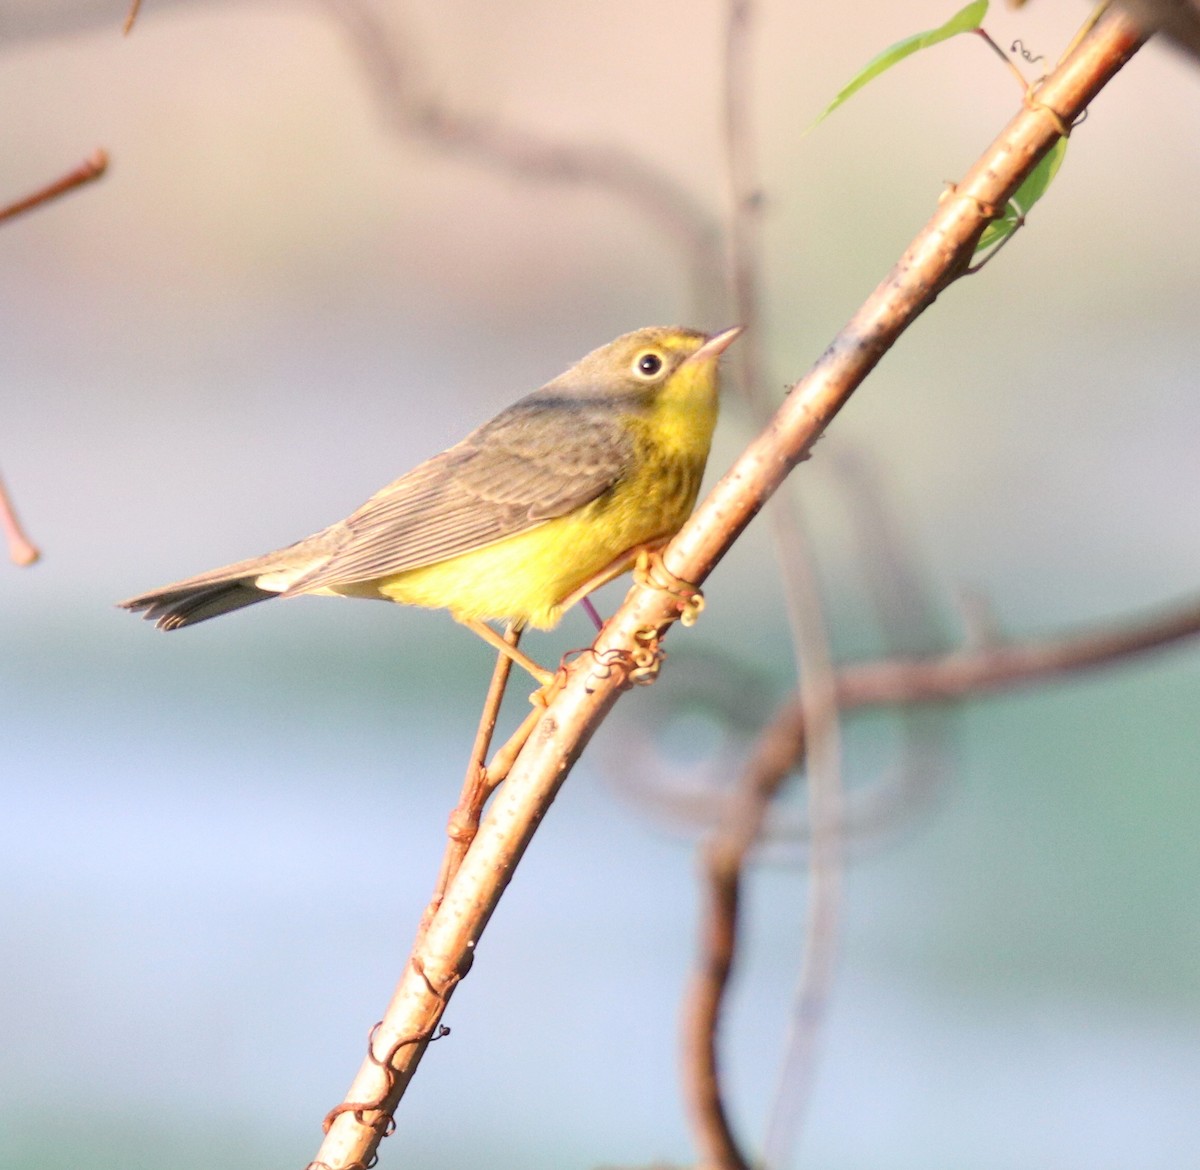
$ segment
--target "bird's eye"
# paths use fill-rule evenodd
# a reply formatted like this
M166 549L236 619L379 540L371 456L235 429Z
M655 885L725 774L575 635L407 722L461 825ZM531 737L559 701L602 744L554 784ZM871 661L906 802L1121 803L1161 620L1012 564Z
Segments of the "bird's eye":
M649 351L639 355L635 360L634 367L636 373L645 378L652 378L661 372L664 363L661 355L654 351Z

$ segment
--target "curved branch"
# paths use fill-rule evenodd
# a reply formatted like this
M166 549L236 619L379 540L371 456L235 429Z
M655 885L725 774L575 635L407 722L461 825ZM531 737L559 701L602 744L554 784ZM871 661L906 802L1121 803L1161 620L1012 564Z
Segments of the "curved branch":
M386 125L398 137L423 141L428 146L468 158L523 180L585 187L607 192L626 203L676 246L688 273L696 322L716 324L721 316L718 298L723 285L719 226L715 218L687 190L659 168L624 147L596 143L584 145L566 143L502 123L490 117L458 109L422 86L413 54L404 52L398 38L362 0L325 0L328 8L342 25L370 83Z
M856 708L952 702L1035 684L1104 667L1200 635L1200 604L1200 599L1159 616L1116 627L1106 626L1052 639L921 658L895 659L841 667L836 676L837 703L843 712ZM689 1046L709 1045L716 1033L730 977L736 936L741 876L753 849L762 841L769 807L786 780L804 761L808 736L805 712L796 695L789 698L761 732L737 782L731 809L704 849L704 901L701 930L701 957L684 1002ZM719 1108L720 1097L713 1064L711 1093Z

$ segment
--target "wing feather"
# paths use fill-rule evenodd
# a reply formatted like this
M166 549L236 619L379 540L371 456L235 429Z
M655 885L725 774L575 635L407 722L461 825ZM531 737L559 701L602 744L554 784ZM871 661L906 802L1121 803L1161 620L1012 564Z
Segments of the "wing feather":
M323 533L329 559L295 582L287 592L299 592L373 580L442 561L502 540L581 507L611 489L629 470L634 456L634 442L621 416L630 409L602 399L540 392L522 399L455 446L425 462L375 495L344 521Z

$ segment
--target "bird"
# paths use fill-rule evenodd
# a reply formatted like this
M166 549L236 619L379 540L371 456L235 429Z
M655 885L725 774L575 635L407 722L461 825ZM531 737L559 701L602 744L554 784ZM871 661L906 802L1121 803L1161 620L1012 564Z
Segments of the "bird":
M694 508L718 416L720 356L742 331L740 325L712 335L686 327L641 327L603 345L451 446L382 488L345 519L284 548L193 576L116 603L171 631L276 597L309 594L371 598L442 609L545 683L551 676L487 623L500 620L513 630L553 628L565 610L663 546L681 527Z

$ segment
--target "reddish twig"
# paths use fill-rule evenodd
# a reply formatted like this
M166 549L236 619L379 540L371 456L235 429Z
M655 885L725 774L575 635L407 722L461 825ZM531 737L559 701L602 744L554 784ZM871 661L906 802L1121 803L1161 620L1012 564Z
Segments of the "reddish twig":
M56 181L14 202L0 208L0 224L62 196L68 192L97 179L106 172L109 157L104 150L98 149L80 165ZM39 559L40 553L20 525L9 497L2 482L0 482L0 528L5 534L11 560L18 565L30 565Z
M4 483L0 479L0 528L5 536L11 561L21 567L32 565L40 558L40 552L24 531L18 519Z
M107 169L110 158L103 149L98 148L85 161L61 178L41 189L0 209L0 223L4 222L48 202L101 177Z

